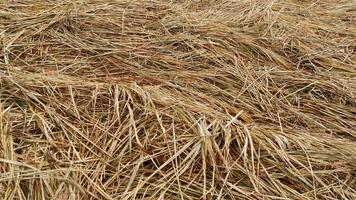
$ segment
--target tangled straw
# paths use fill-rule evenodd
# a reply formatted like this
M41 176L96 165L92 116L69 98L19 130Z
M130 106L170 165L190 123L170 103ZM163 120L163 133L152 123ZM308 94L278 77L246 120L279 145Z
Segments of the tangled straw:
M301 1L297 0L223 0L213 1L175 0L171 1L145 0L134 1L124 0L111 1L103 0L59 1L47 0L3 0L0 5L0 193L2 199L214 199L356 199L356 9L354 0Z

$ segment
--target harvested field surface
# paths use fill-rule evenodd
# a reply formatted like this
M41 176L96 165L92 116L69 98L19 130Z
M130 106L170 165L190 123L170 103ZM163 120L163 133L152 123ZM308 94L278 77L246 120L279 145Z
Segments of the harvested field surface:
M319 1L303 0L174 0L170 1L148 0L57 0L0 0L0 199L28 200L33 199L73 200L80 199L172 199L213 200L217 199L286 200L339 200L356 199L356 0L325 0Z

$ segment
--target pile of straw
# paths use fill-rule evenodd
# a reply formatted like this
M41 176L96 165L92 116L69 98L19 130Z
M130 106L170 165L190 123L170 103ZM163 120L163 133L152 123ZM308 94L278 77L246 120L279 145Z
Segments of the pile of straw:
M1 0L0 8L0 199L7 199L195 199L356 199L356 4L354 0L325 0L321 1L297 0L223 0L213 1L177 0L169 1L147 0L101 0L65 1L43 0Z

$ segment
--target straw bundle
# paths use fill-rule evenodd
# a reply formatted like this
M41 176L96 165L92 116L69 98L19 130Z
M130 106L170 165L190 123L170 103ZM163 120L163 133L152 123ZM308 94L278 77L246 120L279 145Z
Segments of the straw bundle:
M0 194L2 199L270 199L356 199L356 5L354 0L326 0L322 1L276 0L163 1L153 0L127 1L91 0L79 1L26 0L2 0L0 6Z

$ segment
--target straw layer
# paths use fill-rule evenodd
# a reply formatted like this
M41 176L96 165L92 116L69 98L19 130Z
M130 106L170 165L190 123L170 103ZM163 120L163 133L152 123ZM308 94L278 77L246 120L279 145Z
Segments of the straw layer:
M0 194L2 199L264 199L356 199L356 25L355 1L317 1L277 0L180 1L109 1L105 0L65 1L20 0L16 1L3 1L0 5L0 33L1 41L0 64Z

